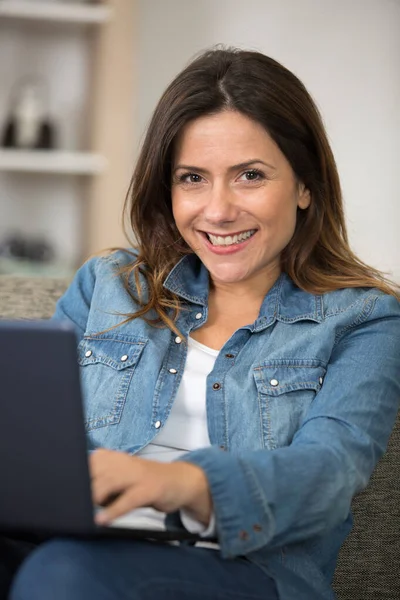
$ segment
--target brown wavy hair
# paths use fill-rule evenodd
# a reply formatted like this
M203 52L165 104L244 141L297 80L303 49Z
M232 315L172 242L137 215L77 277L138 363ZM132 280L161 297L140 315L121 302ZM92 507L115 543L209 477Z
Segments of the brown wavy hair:
M340 183L336 165L319 110L303 84L293 73L276 61L258 52L229 48L217 48L206 51L192 61L170 84L157 105L146 134L124 206L124 217L135 237L138 255L120 271L127 291L139 306L139 310L127 316L127 321L141 316L153 324L165 325L177 332L175 321L181 307L179 298L164 288L163 283L170 270L184 255L192 252L177 230L172 213L171 196L171 172L174 156L174 144L184 127L196 118L228 110L237 111L262 125L284 154L299 181L311 192L311 203L307 210L298 210L295 233L281 256L281 267L299 288L316 295L346 287L375 287L400 299L397 286L385 278L382 273L360 261L350 249L346 228ZM140 273L146 279L146 295L140 281ZM131 277L134 278L137 296L132 293ZM150 310L158 316L156 320L148 318Z

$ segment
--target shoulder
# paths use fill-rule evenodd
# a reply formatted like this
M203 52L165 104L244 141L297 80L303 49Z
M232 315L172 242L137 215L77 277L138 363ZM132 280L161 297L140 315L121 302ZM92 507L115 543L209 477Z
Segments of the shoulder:
M103 255L90 258L84 265L88 271L93 271L96 275L112 270L118 270L134 264L138 256L139 252L137 248L132 248L122 249L122 248Z
M81 337L88 328L92 331L102 330L114 324L109 311L122 314L133 312L137 308L131 292L136 293L134 286L134 278L129 278L129 287L119 275L122 269L135 262L138 252L133 249L112 252L104 256L96 256L91 258L80 267L67 290L57 303L56 310L52 318L59 319L68 319L76 325Z
M131 273L130 267L133 267L137 259L139 253L138 249L132 248L114 251L102 256L97 256L90 259L81 268L82 273L77 272L77 277L85 282L92 288L93 298L102 305L114 306L116 302L124 301L131 304L133 300L132 294L136 297L138 293L136 276ZM148 286L146 278L142 270L138 273L140 285L140 295L142 299L147 298L148 290ZM125 307L127 311L129 307Z
M104 255L99 255L89 258L78 270L75 277L77 279L84 285L85 284L95 286L97 281L100 280L104 281L104 278L110 275L116 275L127 266L135 264L138 254L138 250L134 248L122 249L110 252Z
M120 250L101 256L95 256L87 260L77 271L70 285L62 298L62 302L77 306L83 303L87 306L91 304L94 296L98 296L102 300L102 304L108 299L112 299L118 290L123 290L122 278L118 276L122 269L130 264L134 264L138 254L138 250L133 249Z
M374 344L379 343L386 344L389 339L391 345L395 345L398 352L400 348L400 304L395 296L387 294L376 288L347 288L330 292L322 295L323 317L323 322L327 325L329 330L334 329L336 343L354 334L364 343L369 337L361 334L374 334Z
M319 294L315 292L307 291L298 286L285 274L276 284L267 298L266 307L274 305L276 313L279 319L288 322L307 320L315 321L322 324L335 323L340 327L340 323L346 326L361 322L366 318L385 317L400 317L400 301L393 295L387 294L377 288L357 287L347 287Z
M344 313L353 313L359 316L363 315L388 316L400 317L400 303L395 296L387 294L376 288L343 288L321 295L324 317L327 318Z

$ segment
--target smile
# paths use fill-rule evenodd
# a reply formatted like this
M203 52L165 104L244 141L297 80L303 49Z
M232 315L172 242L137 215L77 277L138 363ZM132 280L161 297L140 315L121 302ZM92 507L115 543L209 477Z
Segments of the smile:
M206 236L213 246L227 246L240 244L248 239L253 236L256 231L255 229L251 229L238 234L223 236L218 235L218 236L214 235L210 233L206 233Z

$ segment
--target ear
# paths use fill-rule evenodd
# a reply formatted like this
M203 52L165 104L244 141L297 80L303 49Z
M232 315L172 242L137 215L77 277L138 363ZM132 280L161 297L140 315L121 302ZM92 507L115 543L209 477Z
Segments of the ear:
M298 199L297 203L298 207L299 208L303 210L308 208L310 206L311 200L311 196L310 191L305 187L306 186L302 183L299 184L298 193Z

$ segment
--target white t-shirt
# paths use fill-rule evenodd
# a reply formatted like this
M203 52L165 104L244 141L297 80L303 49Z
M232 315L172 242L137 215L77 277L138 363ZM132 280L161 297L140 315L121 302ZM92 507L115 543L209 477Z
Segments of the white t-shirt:
M219 352L201 344L189 337L187 359L178 392L167 421L151 444L142 449L137 455L143 458L165 462L170 462L190 451L210 446L207 423L206 404L206 380L208 375L212 370ZM112 526L131 527L140 527L164 530L165 514L150 508L141 508L133 511L115 520ZM214 528L213 518L207 530L199 523L182 512L181 517L186 528L194 533L201 533L206 536L211 534Z

